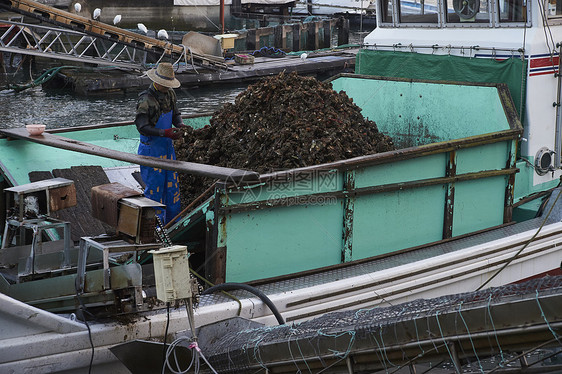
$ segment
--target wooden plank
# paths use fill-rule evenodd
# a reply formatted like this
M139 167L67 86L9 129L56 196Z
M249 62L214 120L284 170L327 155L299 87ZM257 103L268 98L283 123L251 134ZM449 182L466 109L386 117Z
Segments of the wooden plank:
M74 184L63 187L53 189L49 191L50 201L49 200L50 207L50 211L52 212L60 210L74 206L77 204L76 197L76 189Z
M135 208L121 203L118 223L118 230L132 237L137 236L138 226L140 221L139 217L141 212L140 208Z
M102 147L89 143L79 141L51 134L46 132L38 136L30 136L26 129L22 128L16 128L12 129L0 129L0 133L10 137L26 140L48 146L103 157L145 166L197 175L226 181L241 182L247 182L256 181L260 178L257 172L238 169L173 160L166 160L154 157L138 155Z

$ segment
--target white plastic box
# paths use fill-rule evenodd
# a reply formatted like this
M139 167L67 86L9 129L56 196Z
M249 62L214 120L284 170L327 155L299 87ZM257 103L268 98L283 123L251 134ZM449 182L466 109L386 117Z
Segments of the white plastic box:
M164 302L172 302L179 299L192 298L192 292L190 280L187 246L176 245L158 250L149 251L153 256L153 263L155 275L157 298Z

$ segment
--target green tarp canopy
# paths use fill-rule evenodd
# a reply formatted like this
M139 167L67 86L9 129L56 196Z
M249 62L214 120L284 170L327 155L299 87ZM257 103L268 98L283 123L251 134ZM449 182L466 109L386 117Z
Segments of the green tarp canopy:
M438 55L409 52L384 51L361 49L357 56L355 71L357 74L416 79L487 83L505 83L508 87L515 105L521 117L524 108L526 75L527 63L519 57L515 57L502 60L498 60L486 58L470 58L447 55Z

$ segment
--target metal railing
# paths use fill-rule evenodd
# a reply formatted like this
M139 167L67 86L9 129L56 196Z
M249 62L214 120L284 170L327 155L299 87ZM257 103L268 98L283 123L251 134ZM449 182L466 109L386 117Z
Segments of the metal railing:
M0 52L5 52L44 57L54 59L87 63L106 66L113 66L130 69L141 70L146 63L147 52L119 42L97 37L73 30L13 21L0 21L4 25L8 26L4 32L0 34Z

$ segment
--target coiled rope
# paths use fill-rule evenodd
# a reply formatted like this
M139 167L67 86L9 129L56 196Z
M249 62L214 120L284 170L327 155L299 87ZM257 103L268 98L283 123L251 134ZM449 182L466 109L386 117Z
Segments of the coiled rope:
M23 85L13 84L8 84L8 88L16 91L17 92L23 91L23 90L41 85L47 82L53 78L58 74L60 70L65 69L78 68L75 66L60 66L58 67L54 67L47 70L37 78L28 83Z

